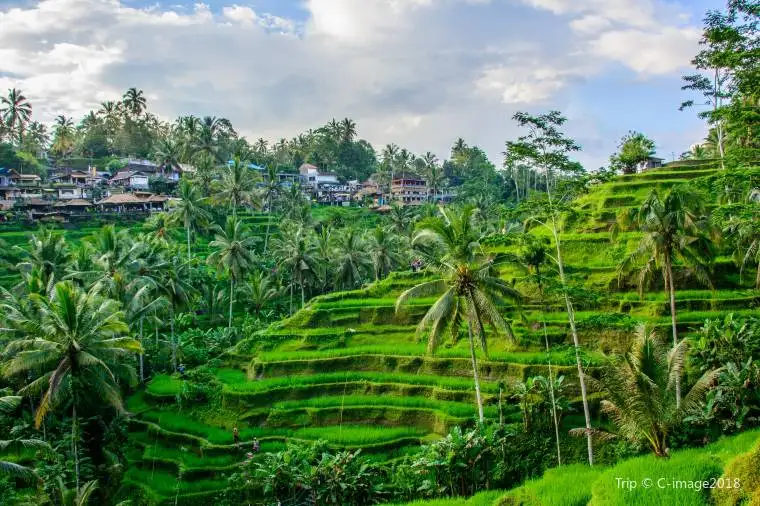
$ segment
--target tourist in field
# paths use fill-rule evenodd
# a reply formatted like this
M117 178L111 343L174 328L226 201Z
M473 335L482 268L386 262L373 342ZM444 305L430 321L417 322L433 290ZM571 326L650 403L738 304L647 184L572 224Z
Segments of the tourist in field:
M239 431L237 427L235 426L232 431L233 435L233 440L235 445L239 447L240 439Z

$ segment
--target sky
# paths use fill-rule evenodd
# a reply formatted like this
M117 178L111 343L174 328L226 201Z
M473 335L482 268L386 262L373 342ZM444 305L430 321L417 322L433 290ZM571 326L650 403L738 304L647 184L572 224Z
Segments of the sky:
M679 88L698 46L705 11L724 7L724 0L303 0L208 0L204 3L182 0L0 0L0 90L19 87L34 105L34 119L49 123L58 114L81 116L104 101L118 99L127 87L141 88L148 98L150 110L167 120L187 114L227 117L248 140L289 138L334 119L349 117L357 121L359 134L378 148L393 142L420 154L430 150L445 159L455 138L462 137L471 145L481 146L499 167L505 142L521 134L511 116L520 111L539 113L558 109L568 117L566 131L584 147L578 158L590 170L605 164L621 137L630 130L642 131L655 140L660 157L671 159L705 136L705 128L694 112L679 112L678 105L689 96Z

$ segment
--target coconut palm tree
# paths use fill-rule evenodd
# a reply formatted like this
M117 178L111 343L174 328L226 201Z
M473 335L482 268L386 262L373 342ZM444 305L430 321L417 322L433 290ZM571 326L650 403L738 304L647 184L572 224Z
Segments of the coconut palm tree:
M268 247L268 241L270 233L271 222L273 211L273 200L281 190L276 168L273 164L267 167L267 176L264 182L263 193L263 201L266 202L268 218L263 252L266 255Z
M0 455L5 455L12 454L18 456L24 455L29 452L36 452L41 451L48 452L52 452L52 448L45 442L37 439L31 439L16 438L8 440L0 440ZM2 460L0 460L0 475L5 475L11 478L21 480L28 483L37 480L38 478L34 470L16 463ZM6 396L0 398L0 413L10 414L16 411L20 405L23 397L19 396Z
M22 395L40 391L44 393L35 414L35 421L37 428L51 411L70 402L72 413L72 452L74 456L77 488L79 484L78 429L78 410L85 401L101 403L123 412L119 380L134 384L135 374L130 362L131 353L141 353L141 345L135 340L125 336L129 329L124 320L124 313L120 310L116 301L104 298L95 290L84 291L69 281L58 282L49 297L33 293L29 297L38 310L39 318L29 319L27 313L6 301L0 307L6 315L6 320L16 332L18 339L11 341L4 350L8 359L1 368L5 377L24 376L30 373L39 375L21 390Z
M408 206L405 206L399 203L394 203L391 207L389 218L393 226L396 233L403 236L408 236L410 232L410 228L414 220L414 214L412 208Z
M180 171L180 160L182 156L183 149L181 143L170 137L166 137L158 141L154 147L153 157L155 162L162 167L163 171L167 169L172 170Z
M73 152L75 141L75 135L74 124L72 120L63 115L56 116L55 122L53 144L52 143L51 151L60 157L65 157Z
M484 421L483 408L475 348L476 340L484 356L488 356L487 338L485 324L490 324L495 333L513 338L511 328L501 315L500 305L508 301L517 302L521 299L520 294L500 279L493 268L504 260L499 257L487 257L480 246L481 234L475 222L476 209L468 206L459 211L441 208L441 218L426 220L420 224L420 229L413 239L413 243L432 243L440 253L437 262L431 267L439 273L437 279L421 283L401 293L396 302L396 312L400 311L411 299L441 294L418 324L417 337L427 336L428 345L427 351L432 354L438 348L445 333L449 333L453 341L458 340L461 326L466 324L480 421Z
M276 287L269 276L264 272L259 270L250 275L244 289L247 300L253 309L257 317L261 315L263 308L278 297L280 292Z
M31 235L28 248L15 247L19 252L27 257L15 266L21 272L37 271L43 286L62 279L71 257L65 238L62 234L48 228L43 228L36 233Z
M349 144L353 141L357 134L356 124L351 118L346 118L340 121L339 126L341 142L345 144Z
M368 239L368 248L372 261L374 270L375 280L383 279L394 269L403 264L404 258L402 242L399 236L396 235L387 227L378 226L370 232Z
M135 118L139 117L147 108L147 101L143 92L144 91L132 87L125 92L122 98L122 102L126 110Z
M236 157L223 176L219 193L216 197L221 201L229 204L232 209L233 218L237 219L237 208L244 203L252 203L255 197L256 182L256 178L253 172L248 168L248 162Z
M705 213L704 202L700 195L677 185L662 199L657 190L653 190L639 209L634 209L630 215L622 217L621 221L623 228L634 226L643 232L643 236L636 250L623 260L618 269L619 277L622 281L625 274L637 268L637 284L641 294L658 270L661 274L664 284L669 295L673 344L674 347L678 345L677 322L674 271L674 264L677 260L685 267L700 281L711 286L707 264L713 247L707 235L708 220ZM680 376L676 380L675 392L677 405L681 400Z
M760 211L760 206L751 203L747 208L745 213L736 213L731 215L723 231L724 236L732 246L734 261L740 265L740 278L743 277L745 269L749 266L756 266L755 288L760 290L760 222L758 218Z
M341 233L337 234L334 243L335 283L337 288L342 289L353 289L360 285L363 281L365 275L371 267L372 261L366 254L366 250L363 238L360 232L355 227L347 227Z
M171 212L172 221L183 226L186 232L188 262L192 260L191 245L191 233L195 230L206 225L211 219L209 212L205 208L205 200L200 194L197 189L190 181L183 178L180 182L179 189L179 201Z
M673 391L684 372L687 347L687 341L682 341L669 350L661 344L653 330L642 325L637 328L635 338L630 351L623 357L613 359L603 368L599 379L587 376L589 386L603 394L604 399L601 403L601 409L611 420L616 428L616 435L595 429L595 435L607 438L618 436L632 441L643 442L659 457L669 456L668 437L683 421L685 417L700 409L708 391L719 375L720 370L711 370L703 374L681 401L677 401ZM585 435L586 428L570 431L577 435Z
M215 238L210 244L212 252L207 259L208 264L226 271L230 278L229 305L228 329L232 327L235 283L244 277L251 268L253 261L253 247L257 238L252 237L243 227L242 222L234 217L228 217L224 229L217 227Z
M307 283L318 278L319 269L314 242L307 230L301 226L291 225L283 227L279 236L273 243L275 258L279 258L278 265L284 271L290 273L290 312L293 313L293 290L296 285L300 287L301 295L301 306L305 306L305 288Z
M7 96L0 98L0 114L11 135L15 133L18 144L22 143L24 128L31 118L32 112L32 105L23 94L21 90L14 88L9 90Z

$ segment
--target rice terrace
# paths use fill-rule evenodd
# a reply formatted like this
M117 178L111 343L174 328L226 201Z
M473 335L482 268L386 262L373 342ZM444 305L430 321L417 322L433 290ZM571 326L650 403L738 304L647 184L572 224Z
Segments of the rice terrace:
M73 506L392 505L401 506L760 505L760 6L755 0L699 1L700 6L642 2L445 2L312 0L269 8L267 4L150 5L122 0L40 0L0 6L0 37L8 57L0 62L0 141L0 504ZM582 79L545 54L541 69L519 58L564 35L587 60ZM523 44L489 35L495 19L508 12L537 29ZM207 78L246 44L262 71L254 80L244 64L215 80ZM172 61L174 45L200 42L195 62ZM462 82L454 66L477 64L479 78ZM434 51L435 69L417 58L421 46ZM307 128L345 110L354 116ZM444 142L448 150L441 159L430 150ZM449 94L462 101L451 116ZM612 119L609 99L622 107ZM192 115L215 107L219 115ZM21 66L21 59L50 58Z

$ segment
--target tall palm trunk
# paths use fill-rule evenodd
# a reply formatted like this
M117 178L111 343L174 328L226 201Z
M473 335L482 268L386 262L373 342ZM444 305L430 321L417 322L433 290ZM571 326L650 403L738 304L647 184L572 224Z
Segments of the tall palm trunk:
M669 255L666 255L665 261L666 273L666 283L669 295L673 342L673 346L676 347L678 343L677 326L677 319L674 282L673 278L672 261ZM676 392L676 409L680 408L681 394L681 382L680 375L676 375L676 380L675 384Z
M233 313L234 295L234 278L231 274L230 279L230 295L229 312L228 325L228 329L232 328Z
M177 344L175 336L174 327L174 322L175 312L173 308L170 317L170 331L171 335L172 357L172 362L173 368L176 373L177 370Z
M187 242L188 258L188 262L190 262L192 258L191 253L191 239L190 241L191 233L191 228L188 220L186 224L186 236Z
M80 469L78 449L77 438L78 440L78 421L76 409L76 398L75 396L72 408L72 448L74 459L75 469L76 489L79 490L80 480Z
M141 351L139 355L139 371L140 383L144 383L144 353ZM143 342L143 320L141 317L140 322L140 341L141 347Z
M591 419L589 406L587 389L583 369L580 353L580 344L576 324L573 305L567 290L567 282L565 274L562 253L561 243L555 216L551 191L549 170L546 170L546 191L549 202L551 214L551 231L555 241L557 256L557 261L564 298L573 340L576 363L581 391L586 430L588 461L591 467L594 463L594 457L591 424Z
M268 218L266 232L265 237L264 254L265 256L267 252L269 233L270 235L271 216L272 212L271 199L271 195L270 193L268 200Z
M594 465L594 458L591 425L591 421L587 390L580 353L580 344L576 324L574 310L572 302L567 291L567 284L562 257L562 253L559 235L554 215L552 215L552 230L556 245L558 267L560 275L560 279L564 293L564 298L572 334L575 354L576 364L579 376L586 429L588 460L590 465Z
M478 371L474 345L474 340L472 328L472 324L468 321L469 344L472 367L473 367L473 373L475 388L477 405L478 405L479 420L482 424L484 421L484 415Z

